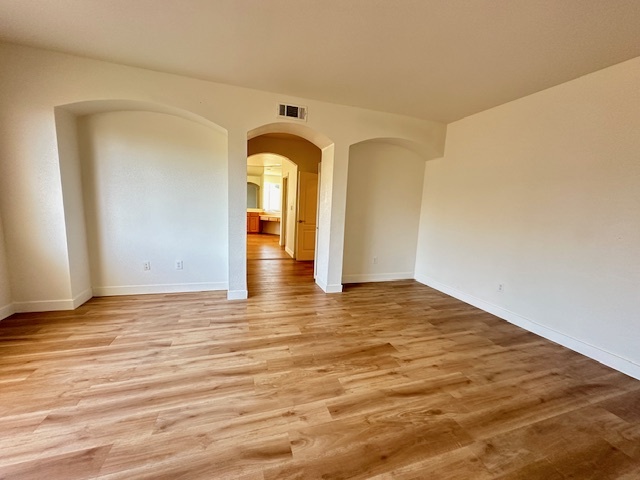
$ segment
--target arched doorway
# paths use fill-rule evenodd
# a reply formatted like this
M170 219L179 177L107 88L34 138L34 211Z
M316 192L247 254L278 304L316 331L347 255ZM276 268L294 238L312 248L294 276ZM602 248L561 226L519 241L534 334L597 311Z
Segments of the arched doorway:
M318 170L322 155L322 151L310 141L297 135L279 132L269 132L249 138L247 146L247 181L260 186L262 193L258 208L247 205L247 263L249 283L249 289L257 290L256 273L261 272L264 279L275 280L274 272L282 271L282 264L274 261L314 262L316 249L318 190ZM305 271L311 281L316 277L312 268L298 266L298 277ZM271 269L267 269L264 263L257 265L258 261L271 262ZM258 227L256 223L257 218L261 219Z

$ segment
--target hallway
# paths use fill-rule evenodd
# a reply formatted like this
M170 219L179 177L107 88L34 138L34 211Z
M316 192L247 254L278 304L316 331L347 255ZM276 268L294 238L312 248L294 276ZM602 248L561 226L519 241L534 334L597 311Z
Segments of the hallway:
M256 234L247 234L247 260L261 260L268 259L272 260L277 259L285 259L292 260L291 258L278 243L280 237L276 235L256 233Z
M275 235L261 234L248 234L247 239L247 283L250 298L272 294L280 296L307 294L314 293L319 294L323 293L315 283L313 277L313 262L299 262L292 259L278 243L279 237Z

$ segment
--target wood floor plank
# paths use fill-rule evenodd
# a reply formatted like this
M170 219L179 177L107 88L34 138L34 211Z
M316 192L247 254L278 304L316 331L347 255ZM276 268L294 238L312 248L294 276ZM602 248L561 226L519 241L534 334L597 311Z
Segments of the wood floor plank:
M494 478L490 473L468 447L461 447L427 458L426 460L418 461L402 467L371 477L372 480L414 480L427 479L450 480L470 479L477 480L487 480Z
M3 465L0 471L3 480L40 480L44 478L52 480L68 480L92 478L96 475L109 452L111 445L106 445L53 456L47 456L31 461L8 465Z
M238 479L242 480L371 478L385 479L639 479L640 471L640 382L412 280L346 285L341 295L325 295L313 282L313 263L291 261L272 235L250 235L248 242L249 300L228 302L224 292L211 292L95 298L74 311L16 314L0 323L0 479Z

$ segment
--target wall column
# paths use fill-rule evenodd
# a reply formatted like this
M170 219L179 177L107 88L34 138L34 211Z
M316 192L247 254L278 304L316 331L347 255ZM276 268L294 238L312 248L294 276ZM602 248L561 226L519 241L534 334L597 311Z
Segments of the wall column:
M347 182L349 155L349 145L343 144L336 144L334 152L333 175L332 201L330 235L329 258L328 285L327 293L342 292L342 276L344 245L346 210Z
M334 144L323 149L321 168L319 218L320 229L318 237L317 270L316 282L327 293L338 293L342 291L342 284L341 280L343 255L347 181L348 161L349 149L348 145L338 145Z
M228 259L228 280L229 284L227 298L231 300L244 299L248 298L246 271L246 194L247 172L247 132L236 128L228 130Z

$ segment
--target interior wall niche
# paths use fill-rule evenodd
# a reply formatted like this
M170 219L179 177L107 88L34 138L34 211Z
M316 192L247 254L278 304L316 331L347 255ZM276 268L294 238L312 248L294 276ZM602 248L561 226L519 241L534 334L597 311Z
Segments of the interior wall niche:
M377 139L352 145L349 153L344 251L342 279L344 283L395 280L413 278L416 254L418 228L420 216L425 165L424 157L396 142L388 142Z
M77 118L77 135L87 247L93 295L102 295L224 289L228 287L228 252L227 137L225 132L174 115L145 111L111 111L84 116Z

